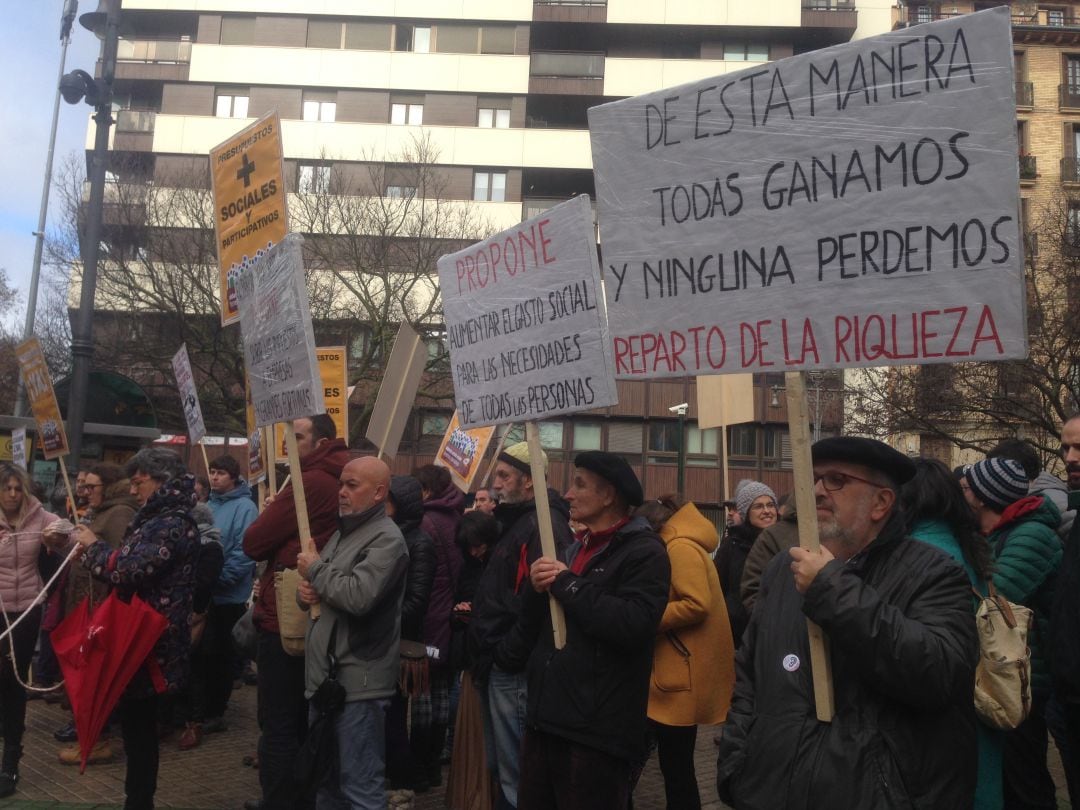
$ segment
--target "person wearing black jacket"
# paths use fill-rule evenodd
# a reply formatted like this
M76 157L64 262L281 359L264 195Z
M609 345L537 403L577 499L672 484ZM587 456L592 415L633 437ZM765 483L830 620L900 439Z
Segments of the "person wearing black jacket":
M400 529L405 540L409 557L401 615L401 641L422 642L422 625L427 608L436 565L435 553L432 540L420 527L423 514L422 488L419 481L411 476L400 475L392 477L386 505L387 514ZM407 728L408 697L399 691L391 698L386 720L386 773L393 790L417 785L417 781L426 782L426 774L422 780L412 754Z
M977 759L973 689L979 646L968 579L958 564L943 551L904 535L904 519L896 507L898 487L915 475L912 461L881 442L856 437L833 437L816 442L812 447L820 552L795 547L773 559L763 576L760 593L736 659L736 687L728 717L718 740L717 787L721 800L739 810L801 808L955 808L973 806ZM817 622L829 639L836 713L831 722L817 721L805 618Z
M519 810L621 808L628 807L631 769L646 753L647 709L655 636L669 597L670 563L662 541L643 518L630 515L644 501L640 483L623 457L601 451L579 453L567 497L571 518L587 527L568 554L568 563L542 557L532 564L521 614L506 649L509 661L528 661L528 707L519 795ZM548 604L550 594L565 611L566 643L562 649L555 648Z
M501 788L496 807L500 810L517 807L521 744L525 730L523 720L526 709L526 691L525 660L513 661L506 655L506 640L520 613L522 593L528 590L528 567L542 554L527 442L520 442L500 452L494 471L494 490L499 500L494 516L501 526L501 533L478 585L472 604L468 641L472 678L479 691L484 712L485 740L488 764ZM569 525L569 506L558 493L548 490L550 512L556 548L561 555L573 540Z

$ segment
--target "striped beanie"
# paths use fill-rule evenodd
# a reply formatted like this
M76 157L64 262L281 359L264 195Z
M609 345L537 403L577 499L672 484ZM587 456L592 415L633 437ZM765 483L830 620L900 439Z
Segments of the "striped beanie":
M1013 503L1028 495L1029 484L1025 471L1020 463L1012 459L998 457L984 460L966 467L964 473L966 479L974 495L985 504L996 511L1002 512Z
M734 497L736 508L741 517L745 520L750 507L759 497L767 495L775 502L776 496L773 490L764 483L743 478L737 485Z

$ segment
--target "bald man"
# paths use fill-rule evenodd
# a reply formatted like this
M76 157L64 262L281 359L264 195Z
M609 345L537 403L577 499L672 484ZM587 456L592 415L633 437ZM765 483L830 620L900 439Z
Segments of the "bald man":
M336 680L344 690L345 707L334 717L340 766L335 777L318 787L318 807L385 810L384 774L385 752L384 715L398 678L400 619L408 557L406 544L398 527L384 512L391 476L387 464L373 457L365 457L352 460L341 470L339 494L339 527L319 554L305 551L298 556L298 570L305 579L296 594L302 606L320 605L321 617L309 623L306 639L305 685L312 723L318 717L320 701L316 691L330 673L329 651L332 646L337 662Z

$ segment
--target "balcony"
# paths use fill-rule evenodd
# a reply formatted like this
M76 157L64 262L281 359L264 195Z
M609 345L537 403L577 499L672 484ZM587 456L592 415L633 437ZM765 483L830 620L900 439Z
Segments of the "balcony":
M605 57L603 52L538 52L531 53L529 85L529 92L534 93L595 96L603 93Z
M191 57L191 39L133 39L121 38L118 43L117 62L133 62L155 64L189 64Z
M533 0L533 22L568 22L605 23L607 19L607 0Z
M1060 160L1060 165L1061 181L1063 185L1080 184L1080 161L1075 157L1067 157Z
M153 133L154 127L156 112L151 110L120 109L116 114L116 132L142 133Z
M1033 82L1017 81L1015 85L1016 106L1019 108L1033 108Z
M1037 178L1037 158L1033 155L1019 155L1019 174L1021 182L1034 182Z
M849 29L853 33L857 25L857 12L854 0L802 0L801 9L801 27L806 28Z
M1058 86L1059 94L1059 109L1067 109L1080 110L1080 85L1066 84Z

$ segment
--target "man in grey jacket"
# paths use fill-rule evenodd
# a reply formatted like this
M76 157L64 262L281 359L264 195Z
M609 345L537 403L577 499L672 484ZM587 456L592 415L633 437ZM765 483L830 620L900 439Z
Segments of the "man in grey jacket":
M384 810L386 801L383 787L385 755L384 713L396 684L399 667L400 616L408 559L407 547L398 526L386 515L384 504L389 491L390 469L380 459L365 457L352 460L341 470L339 496L339 531L332 536L320 554L305 551L298 556L298 571L305 579L298 591L298 599L304 606L320 605L321 617L309 623L306 639L305 688L308 699L329 674L328 650L332 638L338 664L337 679L345 689L345 707L335 719L339 753L338 784L319 787L318 806L350 808L358 810Z

